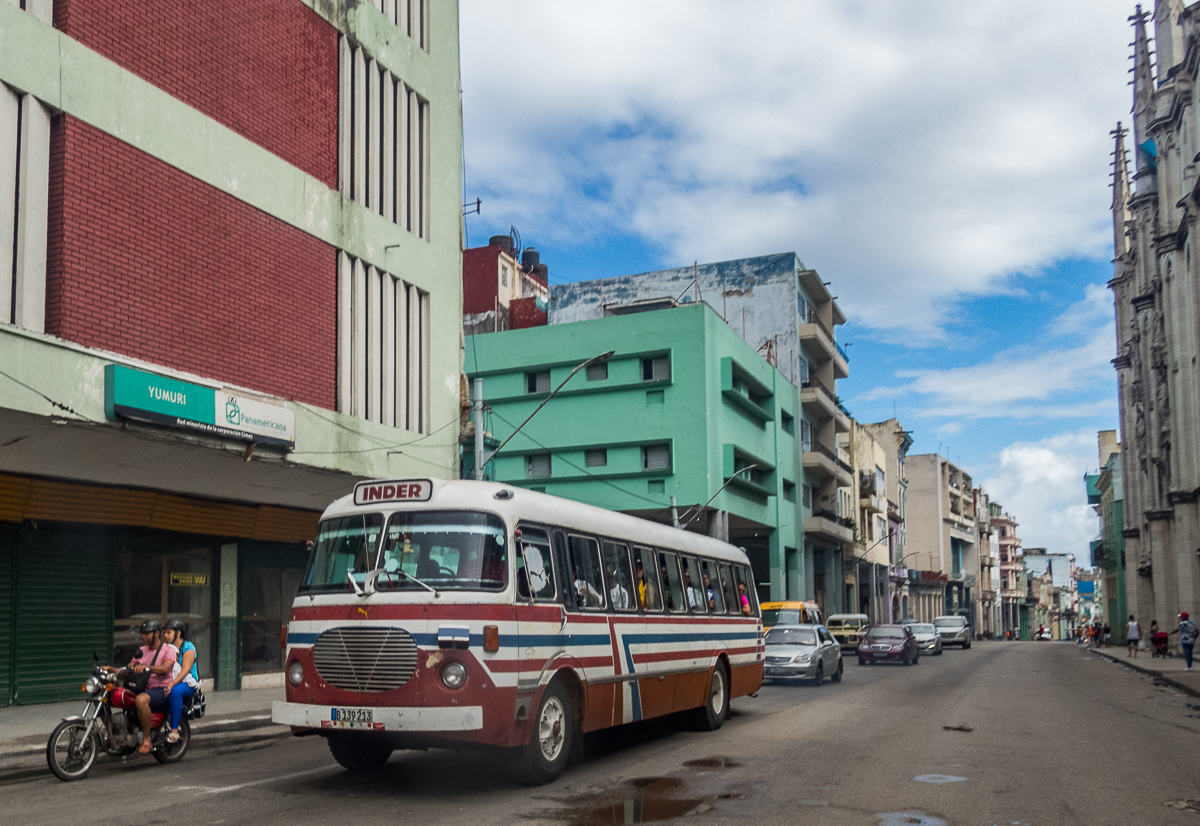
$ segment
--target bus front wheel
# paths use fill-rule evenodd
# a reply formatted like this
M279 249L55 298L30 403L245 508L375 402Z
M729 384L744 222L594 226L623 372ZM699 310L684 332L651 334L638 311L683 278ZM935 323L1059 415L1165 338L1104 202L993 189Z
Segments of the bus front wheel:
M695 727L702 731L714 731L720 728L728 713L730 696L728 671L722 661L718 661L713 670L706 696L706 701L704 705L692 711L692 721Z
M336 762L347 770L359 772L375 771L381 769L390 757L394 749L388 743L371 737L349 734L335 734L328 737L329 749Z
M528 743L524 746L514 749L515 754L509 764L514 779L526 785L534 786L547 784L557 779L565 769L570 752L574 733L574 714L570 694L561 682L556 681L546 687L532 722L532 730Z

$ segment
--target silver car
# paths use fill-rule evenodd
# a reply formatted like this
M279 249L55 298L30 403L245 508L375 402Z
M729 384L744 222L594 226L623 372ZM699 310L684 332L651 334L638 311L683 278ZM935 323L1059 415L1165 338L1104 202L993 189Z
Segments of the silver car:
M943 652L941 636L935 626L929 623L907 623L908 627L912 630L918 645L918 649L921 654L935 654L939 655Z
M827 675L833 682L840 682L843 674L843 665L840 646L824 626L813 624L774 625L766 636L765 668L764 679L769 680L812 680L815 686L820 686Z
M965 650L971 648L972 632L967 618L956 615L935 616L933 623L941 637L943 645L959 645Z

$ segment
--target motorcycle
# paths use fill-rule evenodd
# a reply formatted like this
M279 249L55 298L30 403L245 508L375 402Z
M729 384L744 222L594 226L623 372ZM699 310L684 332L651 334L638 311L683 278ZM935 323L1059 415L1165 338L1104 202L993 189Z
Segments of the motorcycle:
M143 739L136 709L136 694L126 686L132 672L127 669L111 672L97 666L81 688L88 696L83 714L64 718L50 736L46 749L47 762L53 773L63 781L79 780L87 776L100 753L123 757L136 753ZM195 695L185 702L179 728L179 740L173 744L166 741L170 731L167 714L156 712L151 713L151 755L161 764L175 763L182 759L188 750L191 736L190 721L203 716L206 703L202 692L198 688Z

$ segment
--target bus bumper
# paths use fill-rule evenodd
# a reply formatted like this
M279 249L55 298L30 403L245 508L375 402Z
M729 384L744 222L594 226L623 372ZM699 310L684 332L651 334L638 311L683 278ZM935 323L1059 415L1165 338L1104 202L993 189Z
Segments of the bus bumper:
M370 722L350 722L336 719L335 709L340 707L274 701L272 707L272 722L302 728L333 730L432 732L454 732L477 731L483 729L483 710L481 706L414 707L372 707Z

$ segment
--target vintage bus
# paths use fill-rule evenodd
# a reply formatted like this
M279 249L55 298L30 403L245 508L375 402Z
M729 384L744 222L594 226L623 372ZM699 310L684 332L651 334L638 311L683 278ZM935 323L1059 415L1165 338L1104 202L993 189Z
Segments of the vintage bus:
M702 730L718 729L728 714L730 698L757 692L763 675L763 639L747 555L725 542L591 506L497 483L415 479L363 482L324 512L287 628L286 700L274 703L272 718L297 734L325 736L335 760L352 771L380 768L397 748L490 746L509 749L514 777L531 785L551 782L563 771L573 744L582 733L680 711Z

